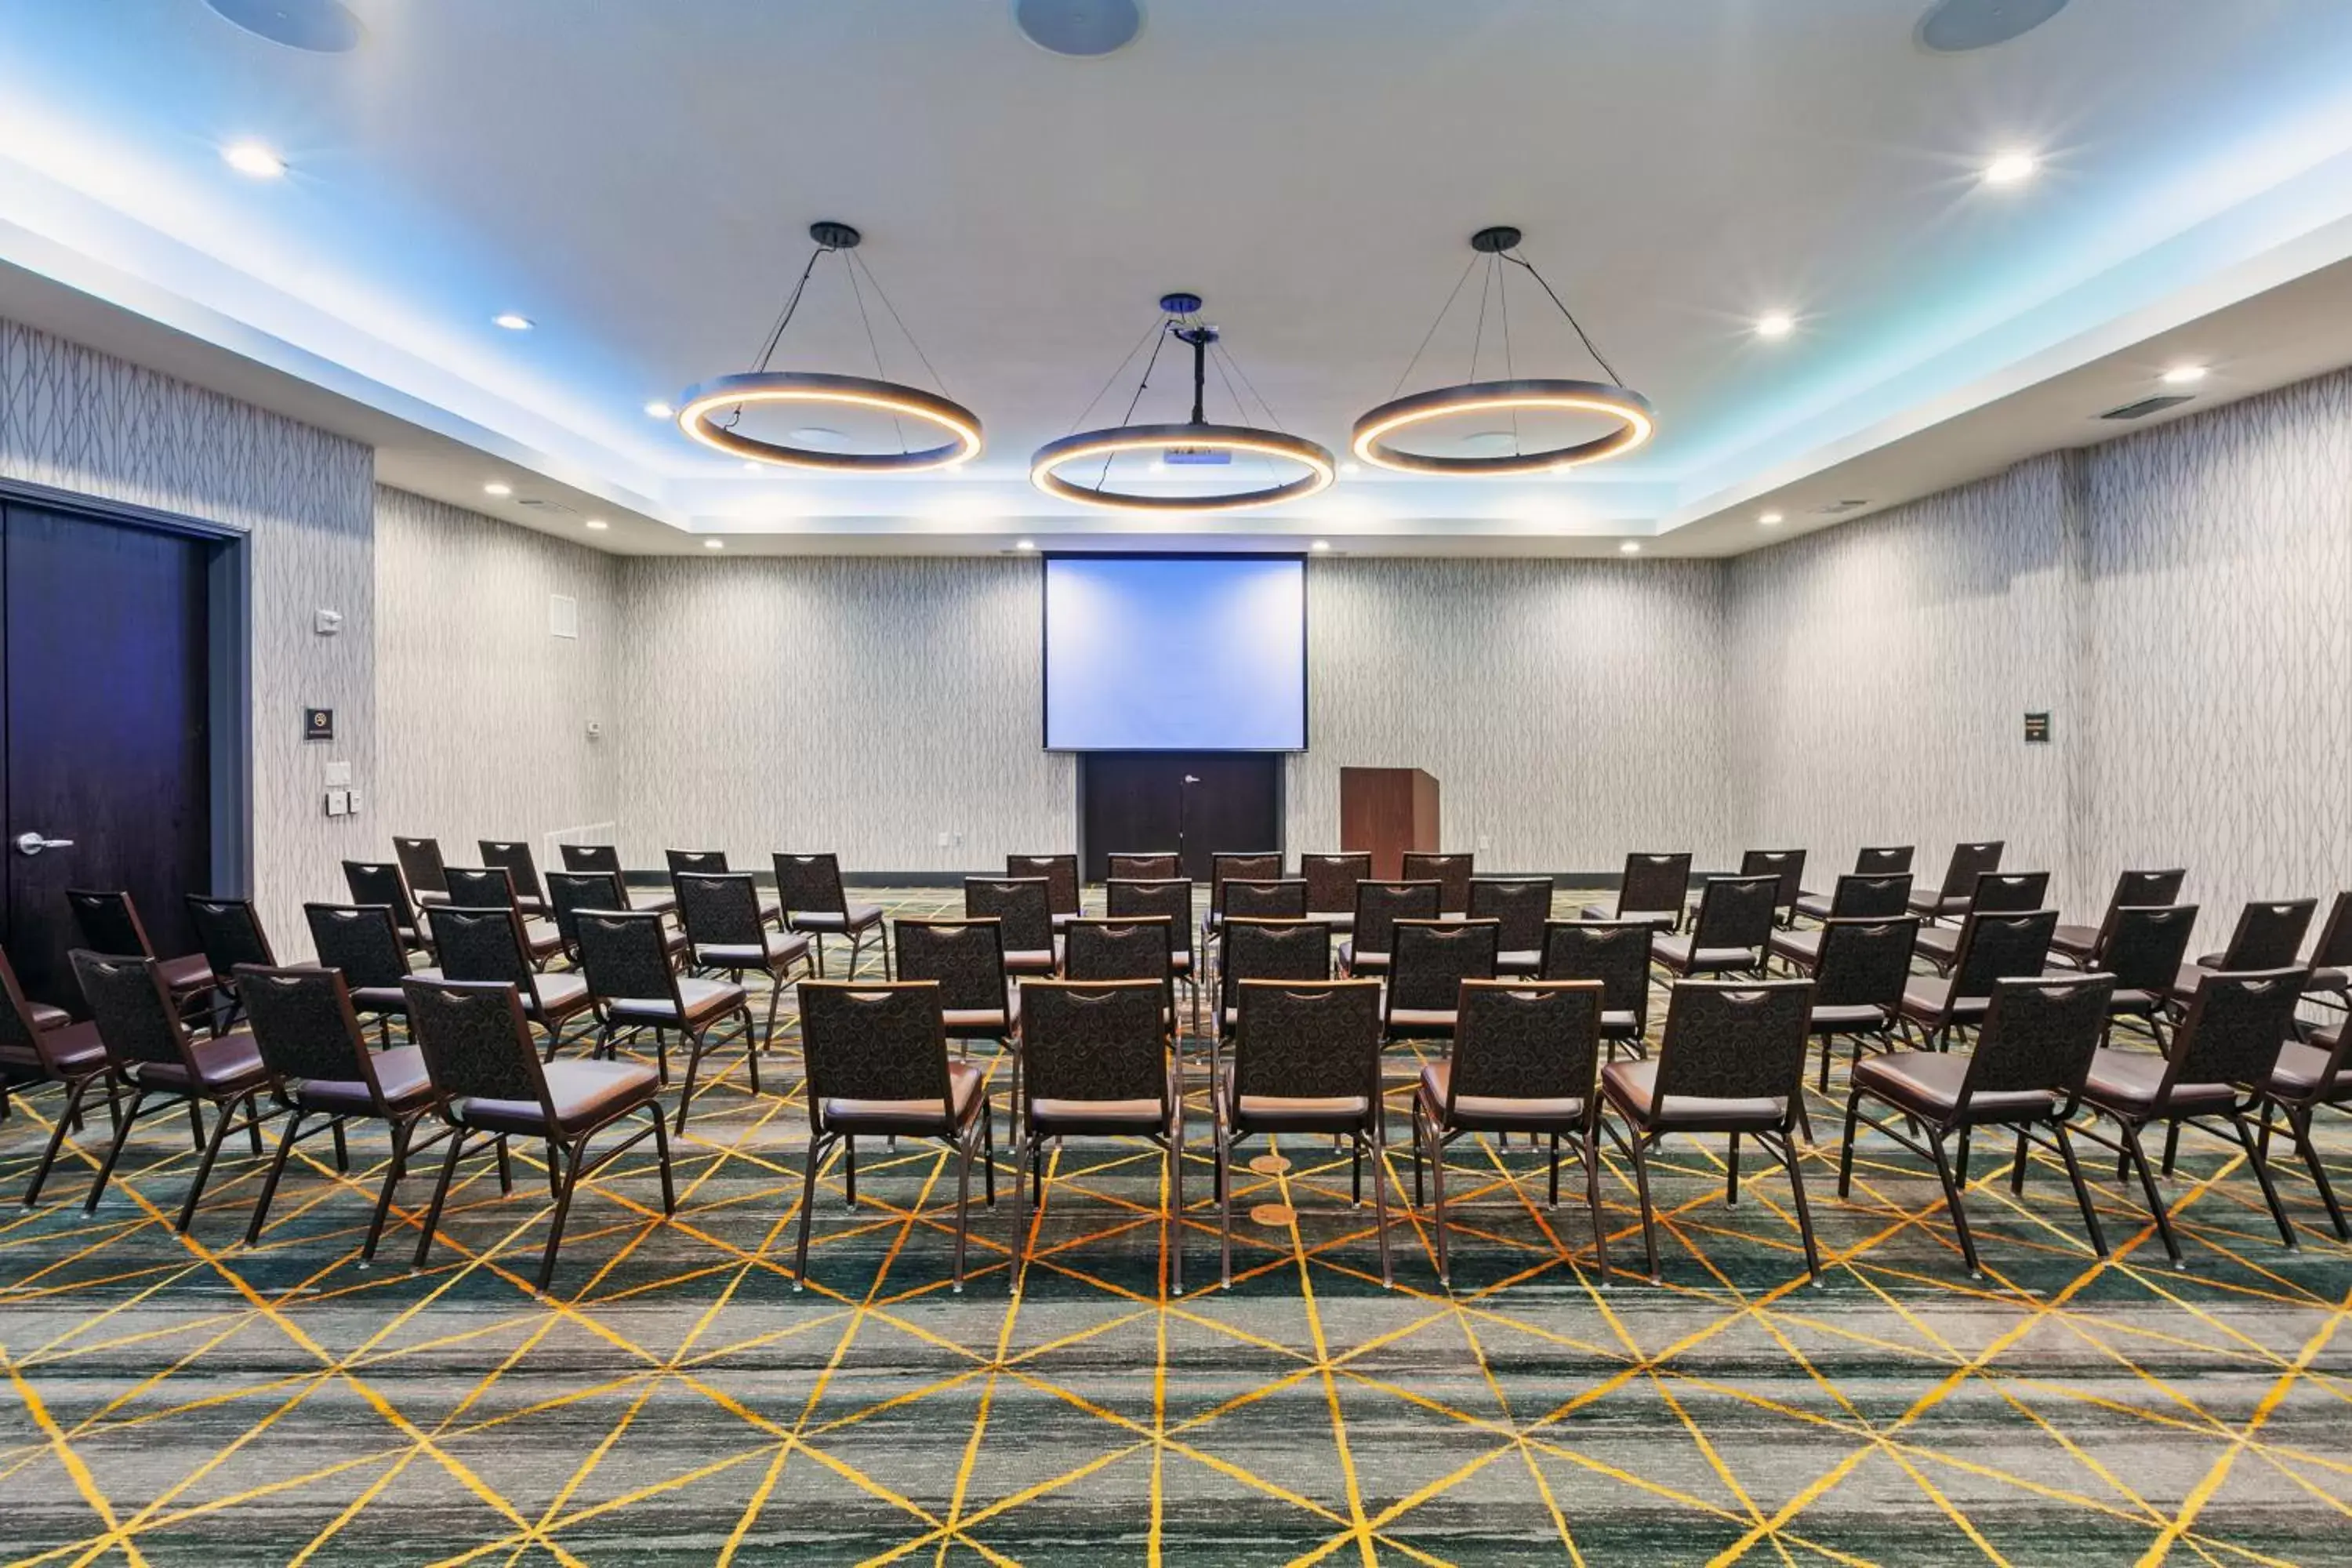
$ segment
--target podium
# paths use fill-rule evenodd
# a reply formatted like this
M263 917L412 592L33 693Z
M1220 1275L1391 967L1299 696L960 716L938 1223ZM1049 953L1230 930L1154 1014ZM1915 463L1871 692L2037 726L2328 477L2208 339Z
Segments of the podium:
M1340 846L1343 851L1370 853L1372 878L1386 880L1401 876L1401 857L1406 851L1436 851L1439 847L1439 782L1419 768L1340 768Z

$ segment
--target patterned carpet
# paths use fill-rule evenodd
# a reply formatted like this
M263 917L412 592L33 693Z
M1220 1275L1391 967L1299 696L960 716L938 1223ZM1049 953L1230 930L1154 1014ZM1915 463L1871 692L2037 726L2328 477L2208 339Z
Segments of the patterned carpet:
M2111 1166L2093 1173L2115 1258L2096 1263L2054 1166L2011 1200L2003 1163L1982 1150L1970 1198L1990 1276L1965 1275L1932 1173L1880 1139L1865 1142L1853 1204L1835 1200L1833 1145L1808 1156L1826 1285L1807 1286L1785 1180L1750 1171L1737 1208L1723 1204L1719 1144L1670 1143L1662 1190L1665 1283L1598 1287L1582 1204L1547 1210L1533 1155L1468 1140L1454 1150L1454 1289L1436 1285L1425 1218L1396 1217L1397 1288L1380 1289L1370 1210L1349 1207L1346 1164L1324 1143L1291 1142L1286 1173L1241 1173L1239 1205L1294 1204L1295 1226L1237 1220L1234 1289L1217 1290L1205 1107L1195 1104L1184 1239L1193 1289L1163 1293L1158 1155L1142 1144L1076 1143L1059 1154L1025 1293L1006 1297L1007 1211L977 1219L968 1293L948 1291L953 1175L940 1152L907 1146L861 1161L859 1209L825 1185L804 1294L789 1272L805 1122L787 1039L757 1100L732 1050L679 1146L680 1212L663 1225L647 1144L582 1192L551 1300L530 1290L550 1201L531 1171L503 1198L487 1164L459 1189L429 1269L405 1267L429 1182L412 1178L378 1264L356 1262L384 1143L362 1136L341 1179L321 1142L290 1171L259 1247L240 1247L258 1163L226 1157L188 1238L169 1228L194 1157L174 1121L144 1124L97 1215L80 1211L98 1138L79 1136L40 1209L15 1205L58 1100L36 1091L0 1127L0 1557L28 1563L1182 1562L1976 1563L2352 1563L2352 1262L2299 1172L2281 1178L2304 1247L2282 1249L2240 1156L2191 1134L2168 1192L2190 1263L2178 1273ZM1617 1263L1640 1257L1630 1169L1612 1166L1603 1195ZM2335 1173L2352 1188L2352 1133L2340 1117L2326 1132ZM1401 1131L1410 1058L1396 1053L1391 1127ZM884 895L908 914L944 908L942 894ZM1843 1074L1812 1111L1828 1137Z

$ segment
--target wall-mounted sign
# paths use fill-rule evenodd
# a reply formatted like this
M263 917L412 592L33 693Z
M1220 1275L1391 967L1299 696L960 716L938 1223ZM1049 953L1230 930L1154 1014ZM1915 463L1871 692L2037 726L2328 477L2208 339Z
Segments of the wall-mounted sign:
M305 708L303 724L304 740L314 742L334 740L334 710L327 708Z
M2028 711L2024 714L2024 741L2030 744L2049 744L2053 737L2052 716L2050 710Z

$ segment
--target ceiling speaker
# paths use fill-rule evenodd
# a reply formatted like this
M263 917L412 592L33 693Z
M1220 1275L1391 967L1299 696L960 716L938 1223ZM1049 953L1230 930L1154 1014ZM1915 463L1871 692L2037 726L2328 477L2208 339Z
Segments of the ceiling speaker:
M280 46L314 53L340 53L352 50L364 39L364 29L356 16L338 0L205 0L210 8L235 26Z
M1143 20L1140 0L1013 0L1013 12L1016 26L1030 41L1051 53L1074 58L1101 58L1129 45L1139 33Z
M2063 10L2069 0L1939 0L1927 14L1918 27L1918 40L1925 48L1940 53L1969 52L2007 43L2047 22Z

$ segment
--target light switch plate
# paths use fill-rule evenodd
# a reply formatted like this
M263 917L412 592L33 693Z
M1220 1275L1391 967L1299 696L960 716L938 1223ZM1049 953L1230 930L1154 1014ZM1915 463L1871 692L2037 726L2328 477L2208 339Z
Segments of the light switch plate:
M351 807L350 793L347 789L331 788L325 792L325 814L331 818L348 815Z
M328 787L347 786L352 783L352 764L347 761L326 763L324 766L324 783Z

